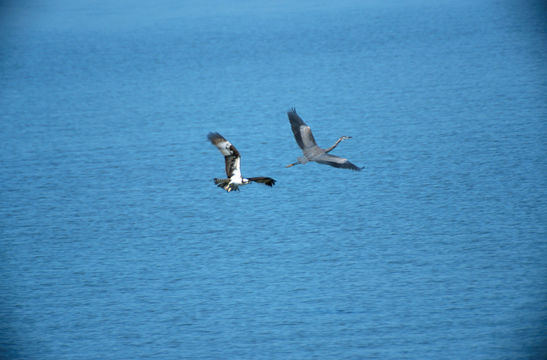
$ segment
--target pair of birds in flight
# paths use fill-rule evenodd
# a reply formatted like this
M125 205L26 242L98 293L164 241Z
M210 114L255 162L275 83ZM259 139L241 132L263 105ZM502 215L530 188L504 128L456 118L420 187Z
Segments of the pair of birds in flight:
M341 157L327 154L332 150L342 141L352 137L346 136L342 136L329 149L322 149L317 145L310 128L300 117L297 113L295 109L291 109L288 113L291 128L297 143L302 150L304 156L298 157L297 161L286 166L291 167L298 164L306 164L309 160L339 168L343 168L360 171L361 169L346 159ZM248 184L252 182L262 183L271 187L275 184L276 180L269 177L254 177L246 178L242 176L240 166L240 154L233 144L232 144L217 132L212 132L208 134L208 138L220 151L225 158L225 168L228 178L219 179L215 177L214 181L217 186L229 192L235 190L239 190L239 186Z

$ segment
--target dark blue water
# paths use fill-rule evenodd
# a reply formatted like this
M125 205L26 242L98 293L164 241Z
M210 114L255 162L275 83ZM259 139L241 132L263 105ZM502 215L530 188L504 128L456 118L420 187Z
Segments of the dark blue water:
M4 359L539 359L547 354L547 161L545 143L547 132L547 30L542 2L489 1L317 2L200 2L95 2L58 0L2 3L0 33L0 162L0 272L0 352ZM312 163L285 169L300 155L285 113L293 105L311 127L320 146L328 147L341 135L353 136L332 152L367 168L359 173ZM224 176L223 158L205 137L216 130L232 141L242 154L242 169L245 176L271 176L278 181L273 189L254 183L233 194L215 188L211 178Z

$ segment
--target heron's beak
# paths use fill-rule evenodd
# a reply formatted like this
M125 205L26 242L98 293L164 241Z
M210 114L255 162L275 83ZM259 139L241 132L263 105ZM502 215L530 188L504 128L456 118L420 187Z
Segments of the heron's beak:
M295 165L294 163L290 164L285 167L287 168L291 167Z

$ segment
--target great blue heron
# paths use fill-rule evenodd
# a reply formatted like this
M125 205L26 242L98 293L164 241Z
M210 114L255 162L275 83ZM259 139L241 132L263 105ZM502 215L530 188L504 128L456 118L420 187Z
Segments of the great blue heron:
M245 178L241 175L240 164L240 154L236 148L227 140L223 136L216 132L212 132L207 135L212 144L216 146L225 157L225 168L228 178L220 179L215 178L214 181L217 186L222 188L228 192L235 190L239 191L239 186L247 184L251 182L259 182L271 187L275 184L276 180L269 177L259 177Z
M297 143L302 150L304 156L298 157L297 162L287 165L286 168L299 164L305 164L310 161L314 161L319 163L328 165L339 168L344 168L359 171L363 168L358 167L346 159L336 156L327 154L332 150L342 141L351 138L350 136L341 136L329 149L322 149L317 145L312 133L311 129L300 117L294 108L288 112L288 115L292 130Z

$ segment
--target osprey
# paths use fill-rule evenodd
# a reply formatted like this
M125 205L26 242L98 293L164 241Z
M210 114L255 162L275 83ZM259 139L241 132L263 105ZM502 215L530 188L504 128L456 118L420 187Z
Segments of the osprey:
M311 129L299 116L293 107L288 113L291 128L297 143L302 150L304 156L298 157L297 162L287 165L286 168L299 164L305 164L310 161L314 161L319 163L328 165L339 168L344 168L359 171L363 168L358 167L346 159L344 158L328 154L332 150L342 141L351 138L350 136L342 136L329 149L322 149L317 145L312 133Z
M225 160L225 169L228 178L221 179L215 178L214 181L217 186L222 188L228 192L235 190L239 191L239 186L247 184L251 182L259 182L271 187L275 184L276 180L269 177L257 177L245 178L241 175L240 164L240 155L237 149L227 140L223 136L216 132L212 132L207 135L212 144L216 146L224 156Z

